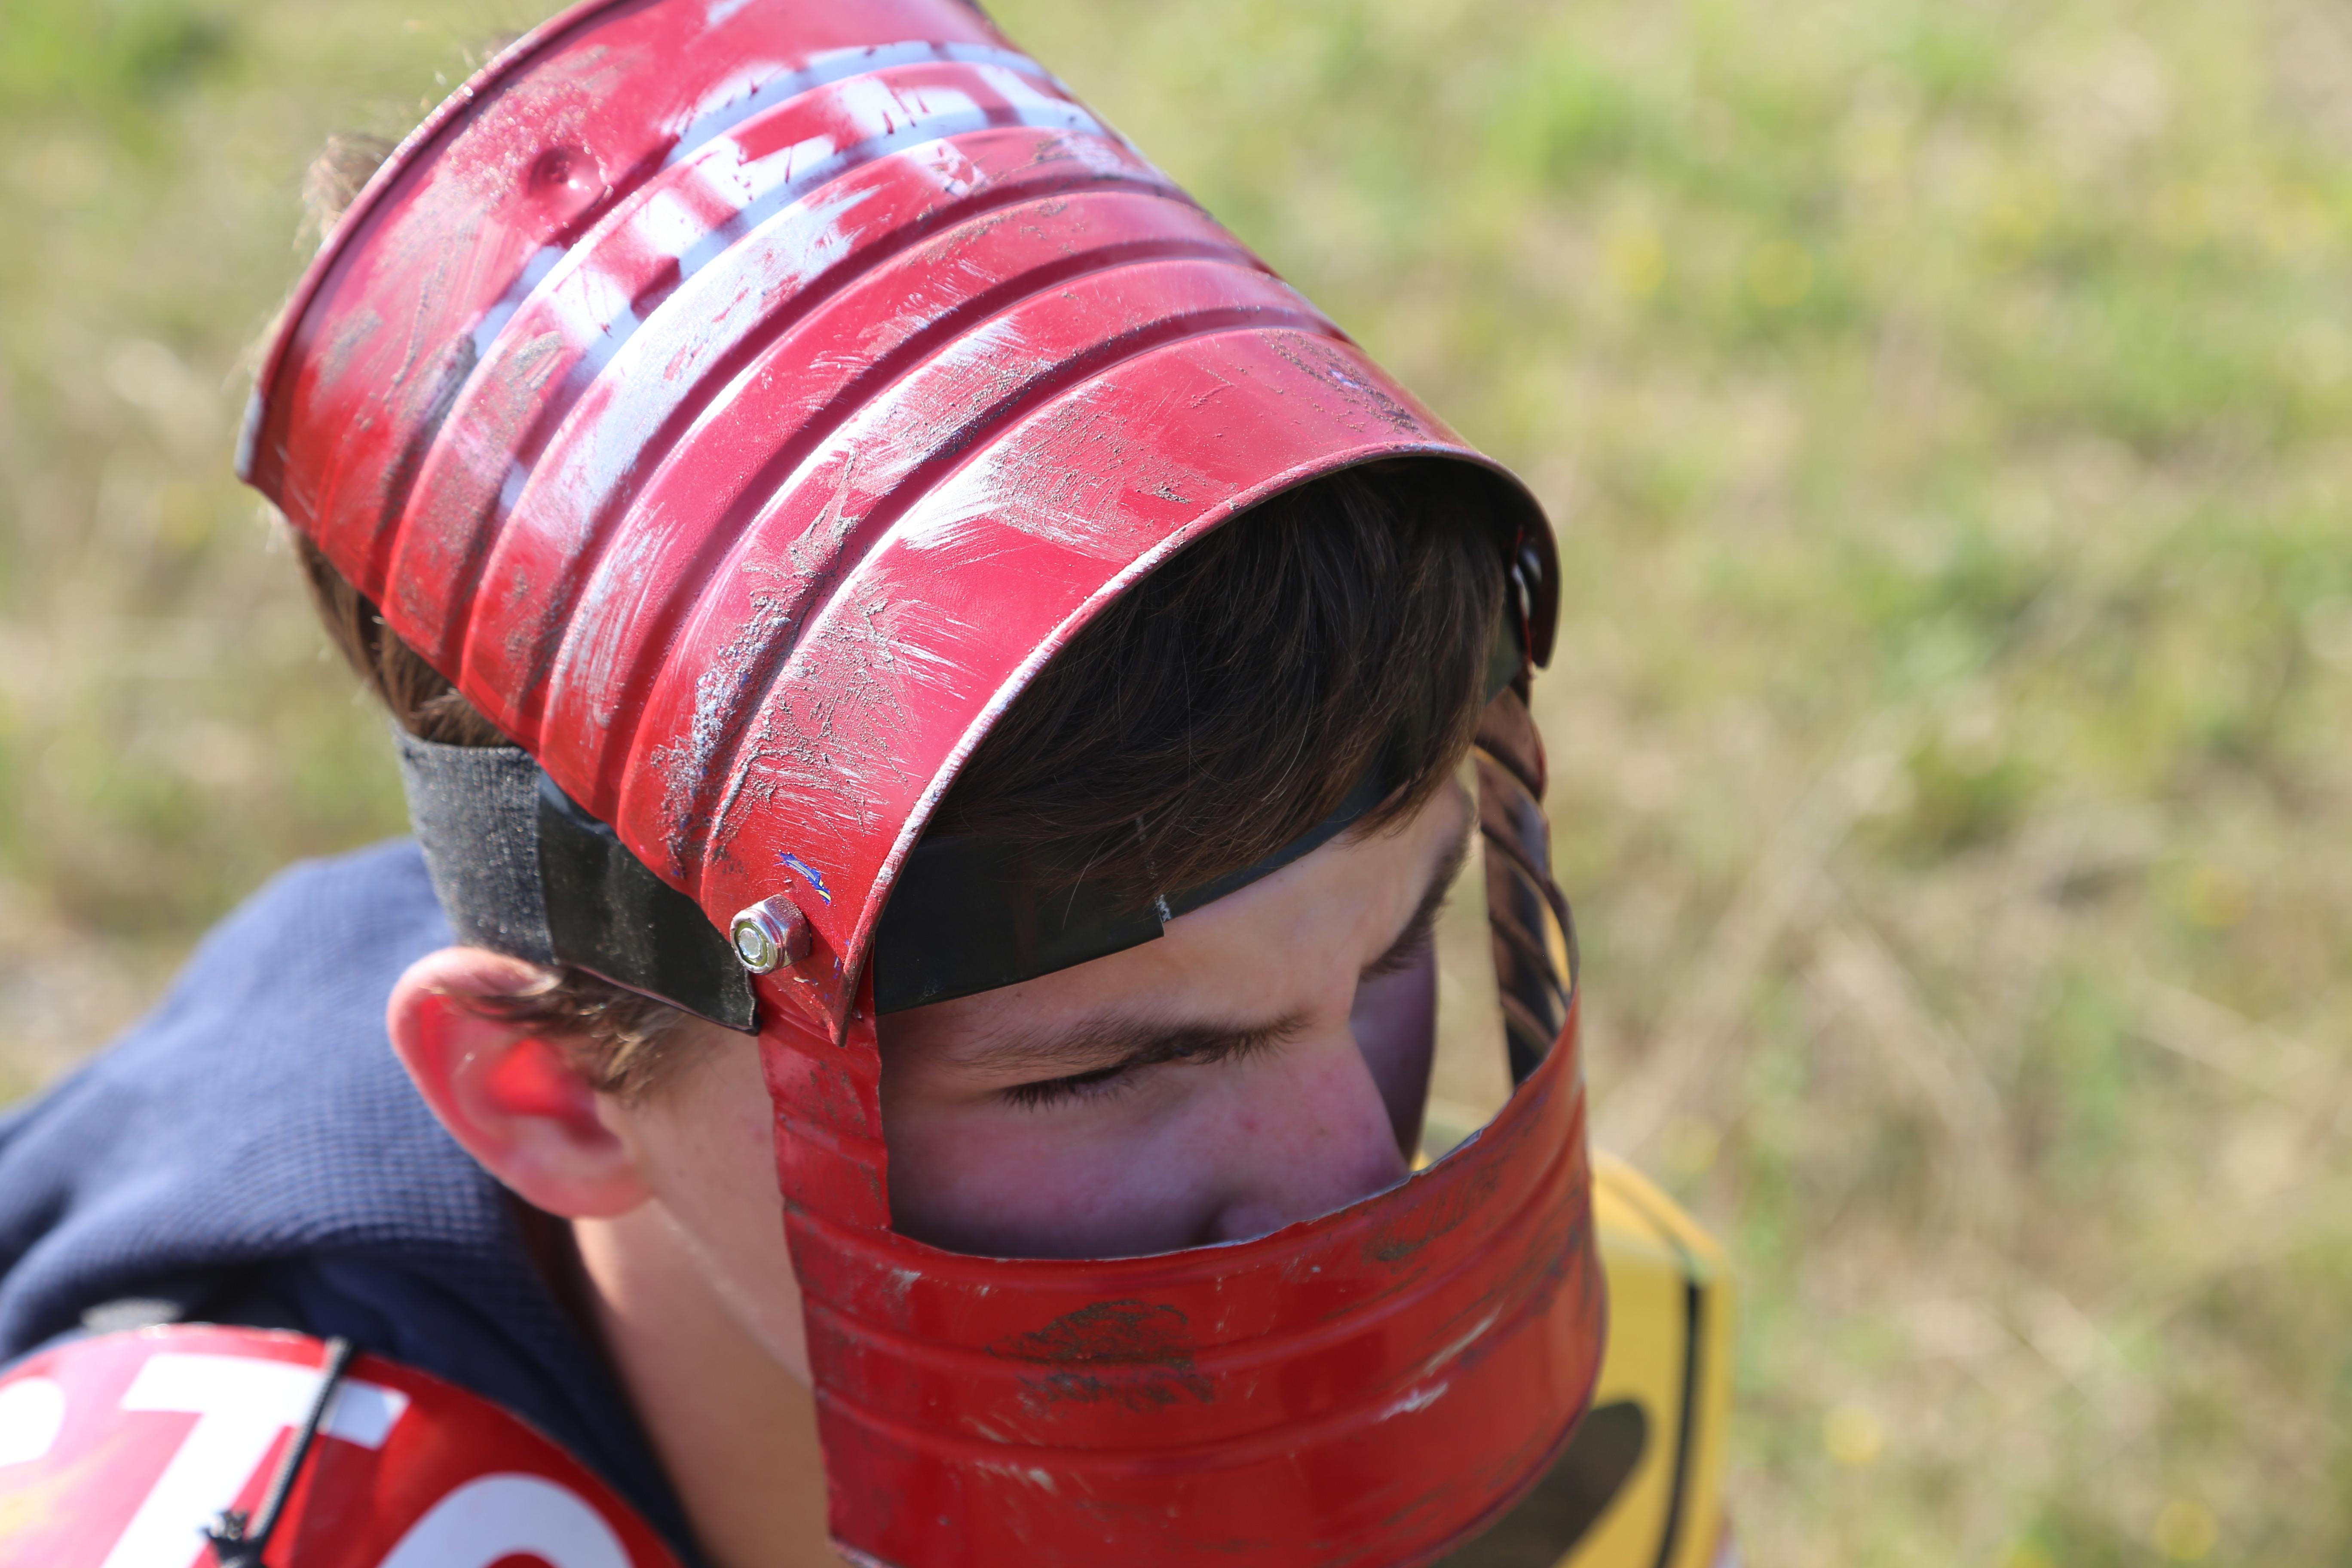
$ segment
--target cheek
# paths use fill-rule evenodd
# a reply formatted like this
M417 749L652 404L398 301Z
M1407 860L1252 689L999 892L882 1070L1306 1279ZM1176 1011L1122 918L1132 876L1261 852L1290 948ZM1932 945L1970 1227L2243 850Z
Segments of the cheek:
M1193 1131L1184 1115L1154 1115L1134 1097L1061 1115L1007 1106L901 1107L888 1123L889 1186L894 1225L903 1235L951 1250L980 1255L1076 1258L1130 1255L1184 1247L1197 1239L1213 1202L1213 1165L1191 1150Z
M1418 1146L1434 1058L1438 992L1433 942L1404 971L1366 983L1359 988L1350 1017L1350 1029L1387 1109L1399 1149L1408 1154Z
M642 1146L656 1202L693 1254L698 1268L736 1319L776 1357L800 1371L805 1366L798 1285L792 1269L774 1164L772 1110L754 1059L748 1074L730 1068L643 1126Z
M1292 1042L1264 1060L1162 1068L1116 1098L1034 1111L995 1101L898 1104L887 1114L892 1220L901 1234L957 1252L1011 1257L1112 1258L1173 1250L1257 1233L1342 1206L1402 1177L1404 1170L1386 1109L1352 1037L1336 1026L1315 1039Z
M782 1244L782 1201L776 1186L771 1116L764 1100L754 1107L733 1107L662 1139L652 1161L656 1195L689 1230L715 1242L722 1238L748 1248L756 1244Z

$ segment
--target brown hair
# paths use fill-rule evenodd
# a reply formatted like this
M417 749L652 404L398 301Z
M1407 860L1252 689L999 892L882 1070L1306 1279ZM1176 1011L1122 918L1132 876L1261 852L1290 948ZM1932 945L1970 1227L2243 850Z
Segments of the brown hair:
M1441 786L1470 742L1502 601L1502 549L1462 471L1449 465L1399 460L1334 473L1273 497L1185 549L1109 605L1043 668L982 741L941 802L932 829L1011 839L1138 901L1251 865L1322 821L1375 765L1400 784L1352 832L1372 832L1412 816ZM626 1095L654 1088L672 1060L684 1013L569 968L526 994L479 1001L487 1013L566 1039L599 1088ZM421 738L466 746L511 743L385 624L378 609L298 532L297 548L330 636L399 723ZM344 168L309 183L344 205L362 182Z

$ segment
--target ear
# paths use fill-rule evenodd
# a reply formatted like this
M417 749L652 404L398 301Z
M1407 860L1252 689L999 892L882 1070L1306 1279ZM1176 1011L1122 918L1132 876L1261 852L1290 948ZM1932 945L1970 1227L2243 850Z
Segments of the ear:
M467 1005L470 999L518 994L543 978L530 963L478 949L449 946L415 962L395 983L386 1011L392 1044L431 1110L454 1138L499 1180L537 1208L568 1218L611 1218L637 1208L652 1195L608 1095L600 1092L558 1045L522 1026L499 1021Z

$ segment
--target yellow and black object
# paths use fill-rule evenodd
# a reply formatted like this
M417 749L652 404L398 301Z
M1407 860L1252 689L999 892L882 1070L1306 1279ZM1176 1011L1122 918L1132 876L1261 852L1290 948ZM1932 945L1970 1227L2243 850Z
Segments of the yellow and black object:
M1480 1537L1442 1558L1436 1568L1731 1568L1737 1560L1722 1501L1724 1441L1730 1404L1731 1293L1722 1250L1678 1205L1632 1167L1606 1154L1595 1155L1595 1214L1609 1297L1609 1342L1591 1408L1557 1463L1532 1492Z

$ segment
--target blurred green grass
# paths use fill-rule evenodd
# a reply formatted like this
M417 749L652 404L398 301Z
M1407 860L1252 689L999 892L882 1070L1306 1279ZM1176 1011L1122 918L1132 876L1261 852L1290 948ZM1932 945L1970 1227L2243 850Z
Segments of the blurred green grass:
M1566 526L1563 648L1543 687L1563 881L1580 907L1600 1136L1660 1173L1732 1246L1745 1290L1736 1505L1759 1564L2352 1563L2352 1068L2342 1047L2352 1015L2352 16L2318 0L1780 0L1011 1L998 17L1452 419L1530 476ZM324 657L286 559L226 470L246 351L293 276L299 170L331 131L402 132L489 37L537 19L523 5L0 0L0 1097L54 1072L152 998L202 926L282 861L399 830L379 721Z

